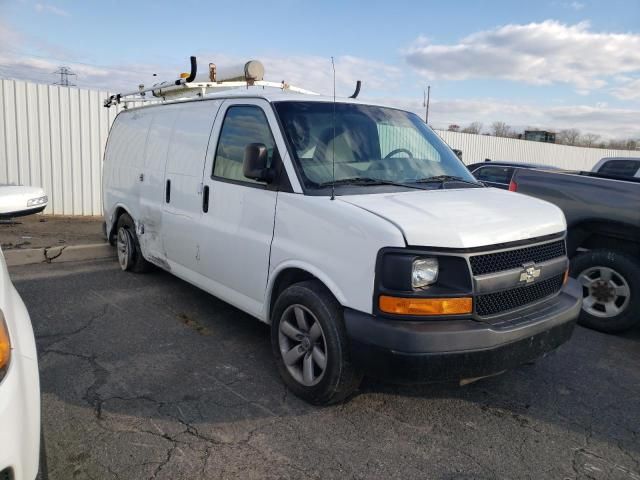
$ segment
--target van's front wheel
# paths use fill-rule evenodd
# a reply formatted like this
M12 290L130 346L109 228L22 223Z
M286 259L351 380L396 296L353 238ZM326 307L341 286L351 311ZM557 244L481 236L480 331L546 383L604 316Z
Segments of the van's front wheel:
M152 265L144 259L135 231L135 225L131 217L125 213L120 216L117 223L116 245L118 261L122 270L140 273L148 271Z
M324 405L340 402L356 390L360 383L362 376L350 362L349 347L340 306L330 293L317 281L305 281L288 287L280 294L273 309L271 337L273 350L279 372L288 388L298 396L313 404Z

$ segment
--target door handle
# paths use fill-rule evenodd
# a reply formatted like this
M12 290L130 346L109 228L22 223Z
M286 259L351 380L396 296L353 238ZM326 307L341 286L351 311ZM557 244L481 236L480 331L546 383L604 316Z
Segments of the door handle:
M206 185L203 190L203 204L202 206L203 212L207 213L209 208L209 187L210 186Z
M165 199L166 203L170 203L171 191L171 180L167 179L169 180L166 180L166 184Z

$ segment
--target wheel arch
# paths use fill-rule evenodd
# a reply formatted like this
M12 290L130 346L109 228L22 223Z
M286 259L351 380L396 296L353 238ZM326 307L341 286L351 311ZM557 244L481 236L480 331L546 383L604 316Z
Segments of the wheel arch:
M116 230L118 221L121 216L126 213L133 219L133 217L130 212L125 206L121 204L117 204L114 209L113 214L111 217L111 224L107 226L109 229L107 237L108 242L112 245L114 245L115 239Z
M325 274L319 269L311 265L298 262L289 262L289 263L278 266L269 277L265 306L265 319L267 323L271 323L270 316L276 301L280 293L293 284L308 280L316 280L331 293L338 303L343 306L346 305L346 298L340 288Z
M600 220L587 219L576 224L570 226L568 234L568 252L570 256L574 256L578 248L593 249L604 249L617 250L635 256L640 256L640 242L634 239L640 238L640 227L619 222L615 222Z

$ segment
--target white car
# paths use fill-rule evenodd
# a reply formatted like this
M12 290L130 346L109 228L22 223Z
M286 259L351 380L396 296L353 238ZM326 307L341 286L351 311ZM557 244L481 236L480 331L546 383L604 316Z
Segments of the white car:
M13 218L42 212L46 207L48 202L48 198L43 189L39 187L15 185L0 184L0 218Z
M364 372L394 380L470 380L500 372L543 355L569 339L581 307L581 294L575 281L567 278L566 225L562 211L551 203L480 185L446 144L414 113L356 101L284 92L249 86L199 98L124 110L117 116L109 135L103 167L104 212L107 235L116 246L122 269L141 272L153 263L271 325L273 350L281 378L294 393L315 404L341 401L356 389Z
M41 427L40 422L40 391L37 355L34 335L29 315L19 295L10 280L3 255L0 249L0 479L23 480L32 480L38 477L39 471Z

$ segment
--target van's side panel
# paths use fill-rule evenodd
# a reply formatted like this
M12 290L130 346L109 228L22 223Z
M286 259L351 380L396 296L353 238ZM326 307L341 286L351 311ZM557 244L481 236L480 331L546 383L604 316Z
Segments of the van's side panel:
M105 154L103 169L103 202L106 220L110 224L115 209L118 205L123 206L133 215L137 215L137 209L141 183L139 177L143 170L145 145L152 116L148 111L140 110L136 110L129 112L121 112L116 118L110 132Z
M362 209L328 197L308 196L279 192L278 198L275 227L271 253L268 295L279 272L287 268L300 268L314 275L328 287L343 306L368 313L372 313L372 294L374 286L375 260L380 249L389 246L405 247L404 239L399 229L387 221Z
M200 219L203 205L202 180L210 136L215 118L222 101L210 101L188 102L176 106L177 120L174 124L168 152L165 173L165 190L169 181L171 185L170 198L168 202L165 194L163 212L163 245L168 260L193 270L198 270L197 262L199 258L199 245L202 241L198 236Z
M161 266L166 266L165 254L163 246L162 208L164 200L165 169L172 130L177 117L177 111L173 105L160 107L150 107L146 110L153 116L147 139L144 160L143 180L141 184L141 192L139 200L139 210L134 217L135 222L144 226L144 233L138 236L143 254L147 260Z

